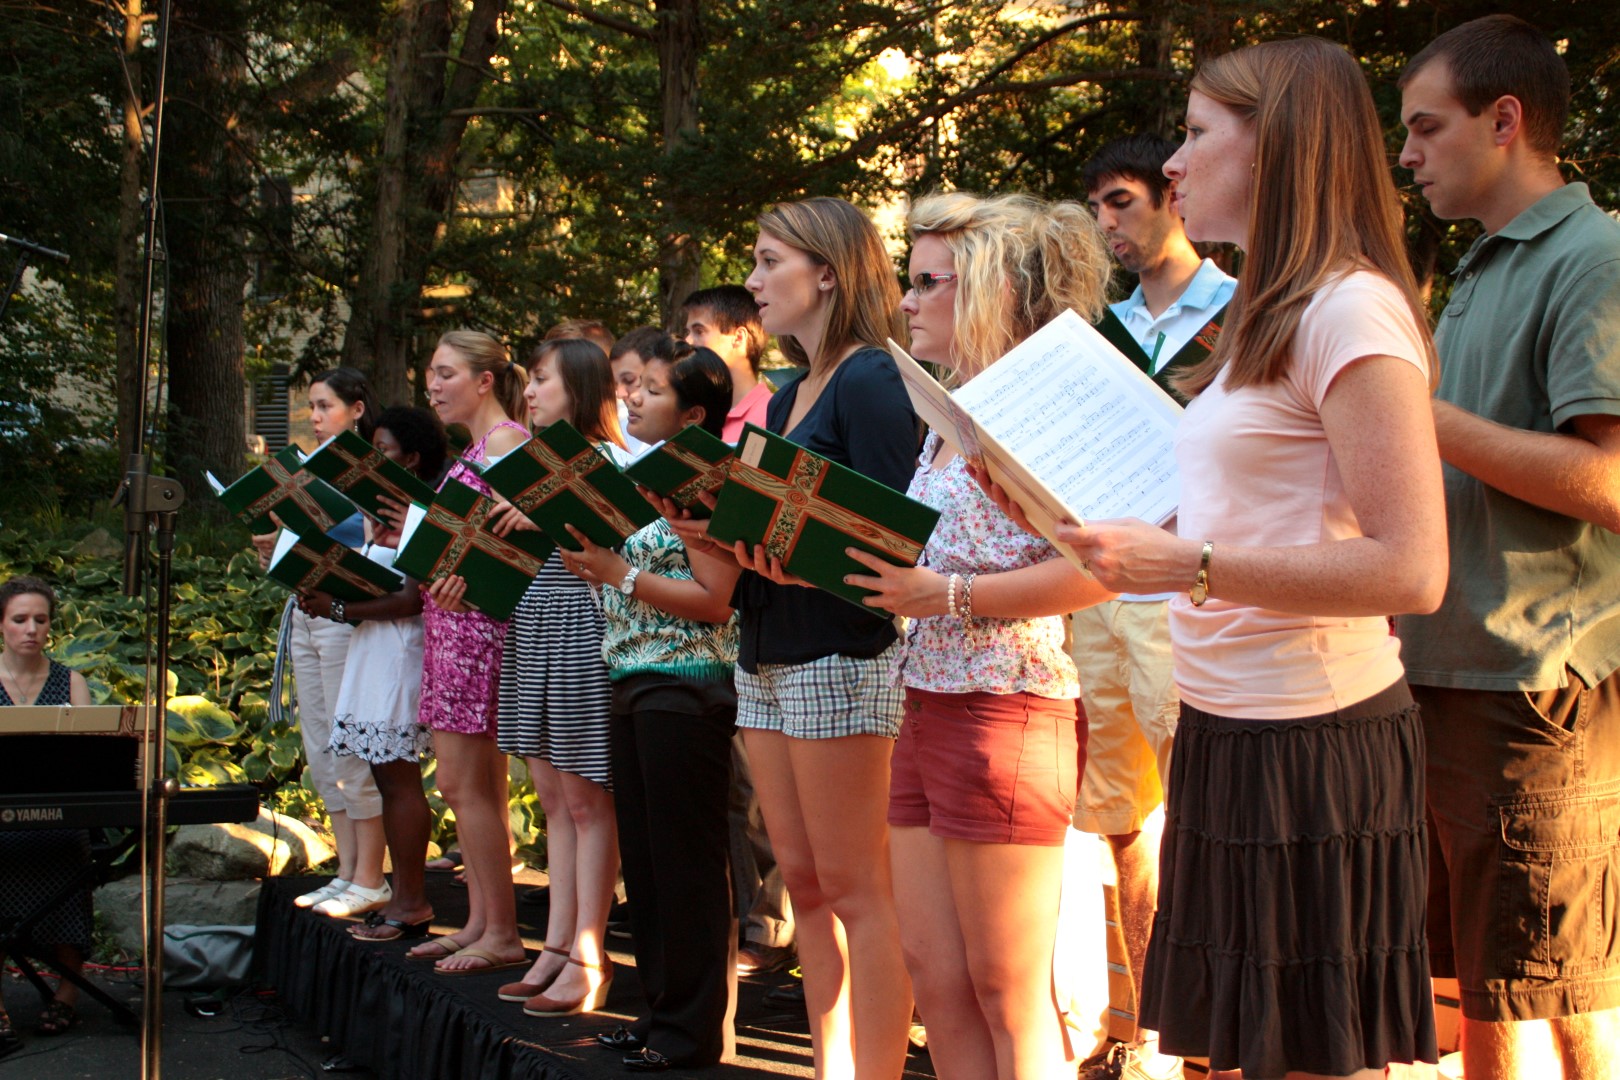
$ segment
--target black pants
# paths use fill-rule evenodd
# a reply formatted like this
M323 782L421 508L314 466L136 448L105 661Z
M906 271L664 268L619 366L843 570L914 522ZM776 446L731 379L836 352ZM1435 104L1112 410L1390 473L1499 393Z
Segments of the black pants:
M623 872L628 896L636 962L650 1010L630 1028L644 1043L679 1065L700 1066L718 1062L734 1054L736 924L732 912L728 851L727 803L730 784L730 738L735 717L729 713L698 716L656 711L614 713L611 722L611 761Z

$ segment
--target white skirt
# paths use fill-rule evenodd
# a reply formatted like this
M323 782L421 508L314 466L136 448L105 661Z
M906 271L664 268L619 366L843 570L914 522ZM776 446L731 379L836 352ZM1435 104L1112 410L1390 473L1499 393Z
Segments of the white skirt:
M361 622L354 631L334 715L331 747L334 753L357 756L374 765L403 760L417 761L431 746L430 731L418 721L423 663L423 626L420 616L395 620Z

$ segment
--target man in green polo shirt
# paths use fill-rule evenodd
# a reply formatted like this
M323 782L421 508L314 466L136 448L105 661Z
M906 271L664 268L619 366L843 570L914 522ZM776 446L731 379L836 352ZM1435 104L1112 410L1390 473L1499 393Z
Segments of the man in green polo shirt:
M1438 217L1479 220L1485 232L1464 257L1435 332L1442 368L1434 413L1445 476L1451 561L1448 592L1437 614L1399 619L1407 676L1425 714L1430 838L1430 946L1435 975L1459 979L1464 1067L1469 1079L1615 1076L1620 1063L1620 327L1620 225L1594 206L1584 184L1565 184L1556 157L1568 106L1568 72L1553 46L1529 25L1510 16L1490 16L1448 31L1415 57L1402 76L1402 119L1409 133L1401 157ZM1538 1057L1528 1036L1532 1027L1548 1029L1559 1061Z

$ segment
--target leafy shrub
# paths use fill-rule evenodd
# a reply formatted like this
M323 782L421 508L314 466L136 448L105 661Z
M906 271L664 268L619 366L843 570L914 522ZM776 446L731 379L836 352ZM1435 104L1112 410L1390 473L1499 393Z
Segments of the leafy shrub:
M187 786L252 782L270 808L327 827L322 801L308 784L300 735L288 712L272 724L269 707L276 635L288 592L262 575L243 528L203 520L177 537L173 567L166 774ZM95 702L137 702L144 684L146 599L122 596L119 542L102 529L75 543L62 535L48 515L33 528L17 528L12 520L0 534L0 580L29 573L53 583L61 600L53 625L52 656L85 675ZM523 766L513 761L510 820L522 853L533 860L543 857L543 817ZM434 784L434 762L424 765L435 839L442 847L453 843L454 818Z

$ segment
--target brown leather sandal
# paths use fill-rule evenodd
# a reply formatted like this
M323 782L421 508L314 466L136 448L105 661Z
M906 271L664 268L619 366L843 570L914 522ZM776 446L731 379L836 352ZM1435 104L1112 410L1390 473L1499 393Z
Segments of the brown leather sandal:
M503 1001L518 1003L524 1002L543 993L561 972L561 968L557 973L539 983L533 983L522 981L505 984L498 991L498 998ZM569 957L569 951L548 945L542 946L542 952L562 956L566 961Z
M531 1016L540 1017L575 1015L600 1009L605 1002L613 981L614 971L612 962L604 955L601 964L590 964L569 956L568 963L591 969L601 970L604 974L603 982L580 998L572 1000L554 998L544 994L529 999L524 1006L524 1013Z

